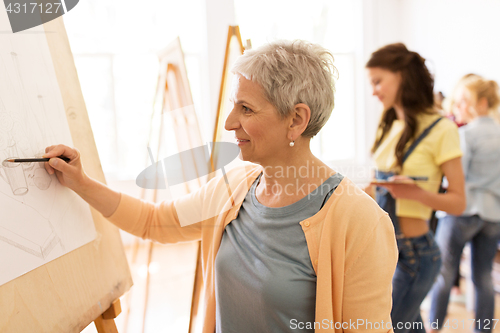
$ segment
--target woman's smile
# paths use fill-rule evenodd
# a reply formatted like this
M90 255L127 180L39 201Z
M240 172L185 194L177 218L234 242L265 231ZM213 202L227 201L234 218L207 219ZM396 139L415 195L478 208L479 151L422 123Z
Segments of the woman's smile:
M246 144L250 142L250 140L248 140L240 139L236 138L238 146L241 146Z

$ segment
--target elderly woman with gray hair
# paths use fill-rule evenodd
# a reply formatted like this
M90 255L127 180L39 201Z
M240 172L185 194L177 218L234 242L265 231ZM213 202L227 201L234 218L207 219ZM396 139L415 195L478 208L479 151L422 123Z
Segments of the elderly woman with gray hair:
M391 283L397 260L397 249L391 220L372 199L349 180L333 170L311 153L310 141L328 121L334 105L333 56L321 46L302 41L279 41L244 53L232 68L235 75L231 97L234 106L225 123L225 130L234 131L242 160L254 163L228 171L227 178L217 176L197 191L174 201L156 204L145 202L117 192L90 178L83 171L79 152L75 149L60 145L47 148L45 157L51 158L46 167L50 174L55 173L62 184L73 190L117 226L135 235L164 243L201 240L204 289L204 332L313 332L326 330L345 331L365 330L376 332L392 331L390 319L391 303ZM69 163L53 157L63 155L71 159Z

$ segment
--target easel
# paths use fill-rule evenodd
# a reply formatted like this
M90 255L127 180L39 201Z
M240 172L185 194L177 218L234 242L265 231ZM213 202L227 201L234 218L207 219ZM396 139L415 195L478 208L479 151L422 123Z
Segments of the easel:
M179 37L158 54L160 65L160 69L154 103L160 105L159 109L154 106L151 118L148 145L150 151L145 166L155 162L152 154L153 150L159 159L162 149L162 143L165 139L165 122L168 118L172 120L178 151L184 151L194 147L203 145L196 115L193 107L193 102L185 68L184 58ZM142 327L142 333L145 329L150 285L150 275L149 270L155 246L153 242L148 241L146 245L146 279L144 287L144 303ZM162 194L156 189L149 190L141 189L140 198L154 202L162 201ZM202 181L199 177L197 182L185 182L183 190L186 194L202 185ZM139 240L135 238L132 255L132 266L135 262L139 248ZM130 313L126 312L124 321L127 328ZM128 293L126 302L130 303L130 295ZM157 184L161 179L156 179ZM168 116L164 115L168 112Z
M99 333L118 333L118 331L114 320L121 312L121 304L119 299L116 299L111 305L104 313L94 320L94 323L98 332Z
M223 137L224 121L227 115L227 103L229 90L228 85L230 82L230 66L232 66L231 57L235 54L231 54L231 50L236 48L239 52L238 56L244 53L245 48L243 45L239 29L239 26L229 26L223 67L218 103L215 126L213 137L213 142L221 141ZM195 326L194 323L199 307L201 290L203 282L202 280L201 251L201 242L198 242L197 260L193 292L189 329L189 333L194 333ZM213 171L216 164L217 156L216 157L217 151L213 151L210 157L211 165L211 171ZM250 40L247 40L247 48L250 49L251 45ZM214 172L209 175L215 176Z
M96 210L91 209L92 217L98 237L94 240L0 286L0 303L3 311L0 317L0 331L5 332L78 332L86 327L133 285L118 229L110 223ZM45 74L38 77L32 76L33 71L25 71L26 79L48 87L46 79L52 76L58 86L47 92L54 98L61 99L64 114L59 118L63 125L66 120L72 139L73 145L80 150L85 170L90 177L105 183L105 179L99 159L71 51L63 22L63 17L59 17L35 29L36 34L24 33L19 41L25 56L43 59L47 53L42 52L42 48L48 51L47 63L51 64ZM30 36L44 36L36 43L23 43ZM5 39L12 37L5 33L0 40L0 45L14 45ZM2 22L6 22L6 13L1 10ZM31 50L32 45L37 45L38 49ZM103 320L109 318L107 313ZM9 98L16 98L14 94ZM96 277L100 278L96 284Z
M226 46L224 62L220 87L220 88L214 133L213 138L213 142L216 142L222 139L222 134L224 129L223 122L227 114L225 114L228 99L230 79L230 66L232 66L232 62L234 55L230 52L233 50L240 52L236 56L242 55L245 50L240 33L239 26L229 26ZM250 40L248 38L246 47L247 49L251 48Z

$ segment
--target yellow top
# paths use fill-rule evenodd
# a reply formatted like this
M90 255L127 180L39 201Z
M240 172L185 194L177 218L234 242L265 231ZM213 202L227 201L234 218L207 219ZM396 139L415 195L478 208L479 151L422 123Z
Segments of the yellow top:
M392 279L395 269L398 255L393 226L387 214L365 193L345 177L319 212L300 223L305 236L312 265L317 275L316 311L315 316L315 332L347 332L362 331L370 333L393 333L392 328L388 327L392 302ZM201 240L201 251L203 278L203 333L211 333L215 331L216 308L214 274L214 263L226 225L236 218L240 207L252 183L264 169L254 165L235 168L227 172L227 184L222 177L215 178L197 191L171 202L165 201L156 205L122 194L119 206L109 220L122 229L135 235L164 243Z
M404 163L401 172L398 174L414 177L428 177L428 182L417 182L418 186L428 191L437 193L439 189L442 173L440 165L449 160L462 156L458 131L457 127L451 120L444 118L435 125L428 134L417 146ZM389 172L397 172L395 152L395 149L404 128L404 121L400 120L395 120L391 128L373 156L376 166L380 171ZM396 199L396 216L418 218L426 220L429 219L432 212L431 208L413 200ZM441 115L435 114L422 114L417 118L418 124L416 138ZM408 149L412 142L411 140L406 147Z

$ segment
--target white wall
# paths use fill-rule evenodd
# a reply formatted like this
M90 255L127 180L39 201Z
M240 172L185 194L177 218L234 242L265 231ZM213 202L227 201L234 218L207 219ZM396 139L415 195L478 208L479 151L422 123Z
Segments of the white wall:
M456 81L464 74L472 72L500 81L500 1L492 0L379 0L373 1L367 0L364 8L372 7L368 14L371 18L371 22L367 22L366 30L371 31L371 35L365 34L365 44L367 59L372 51L386 44L396 42L403 42L412 50L419 52L423 57L429 60L431 70L435 71L436 89L446 93L450 93Z
M409 1L401 1L401 15L407 18L404 25L403 38L410 48L415 49L434 64L435 76L435 88L449 95L458 79L466 73L473 72L500 82L500 1L484 0L458 0L411 0Z
M206 139L211 141L215 125L215 121L223 67L224 58L227 40L228 28L231 25L235 25L235 13L233 0L204 0L205 5L206 23L206 45L204 45L204 50L202 68L203 83L209 88L204 90L203 102L205 108L201 111L209 116L204 116L200 124L203 130Z
M366 64L372 52L381 47L387 44L401 41L401 31L402 19L400 14L401 8L399 0L363 0L363 60L362 65ZM369 151L373 143L379 118L382 110L382 106L376 98L372 96L372 90L365 73L363 81L364 108L365 117L364 119L365 137L363 138L365 149L363 158L368 162L370 154ZM368 167L369 162L364 164Z

